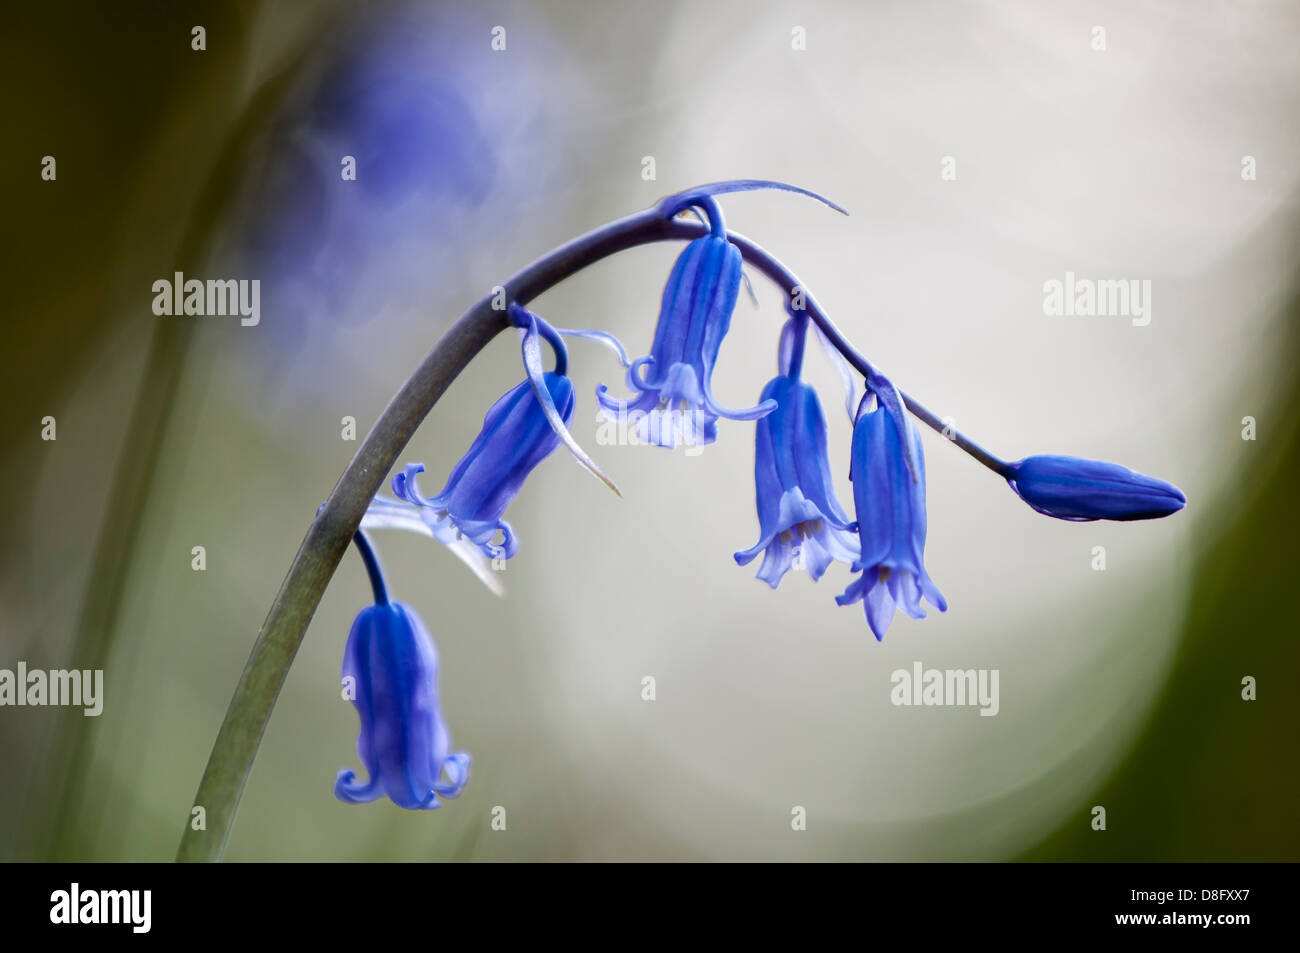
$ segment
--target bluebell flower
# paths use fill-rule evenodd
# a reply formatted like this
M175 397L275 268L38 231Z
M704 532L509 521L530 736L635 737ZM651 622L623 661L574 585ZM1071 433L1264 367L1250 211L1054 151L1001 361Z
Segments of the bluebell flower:
M518 548L516 536L503 515L533 469L561 444L561 438L555 433L529 380L511 389L488 410L481 432L462 459L457 463L440 494L426 498L420 491L416 476L425 469L422 464L411 464L393 477L392 488L398 499L421 508L421 515L439 540L445 542L464 537L489 558L513 558ZM565 375L546 373L545 385L565 424L572 418L574 403L572 381Z
M1010 465L1014 473L1008 480L1009 485L1029 505L1038 512L1064 520L1079 521L1105 520L1127 521L1165 517L1183 508L1187 500L1182 491L1168 482L1144 475L1117 464L1060 455L1036 455Z
M623 427L635 427L639 441L673 449L679 440L692 447L716 442L718 417L752 421L772 411L770 402L737 412L723 408L713 399L711 378L722 341L730 325L742 278L742 257L738 248L726 239L715 205L714 232L689 243L674 264L665 288L650 354L633 361L626 375L627 386L636 394L630 401L610 397L602 383L596 394L603 414Z
M875 373L867 379L868 392L859 411L852 438L850 471L862 554L851 569L862 572L835 601L842 606L862 601L867 621L878 641L882 639L898 607L914 618L925 618L922 597L941 611L946 611L946 602L924 568L923 555L926 533L925 472L921 441L896 388L883 377ZM863 409L874 396L875 408L865 413Z
M752 548L733 554L738 565L747 565L762 551L765 555L757 576L774 589L799 555L813 581L819 580L834 559L853 564L860 552L848 518L835 497L828 456L825 419L814 388L796 378L781 375L766 384L761 399L776 401L776 410L756 423L755 466L756 501L761 537Z
M396 500L376 496L361 523L363 529L397 528L421 532L447 545L493 591L500 595L503 590L488 564L491 560L512 558L518 550L517 536L503 515L533 469L563 443L581 464L617 493L617 488L575 442L567 427L575 406L573 386L567 375L567 353L557 332L531 312L513 304L510 314L523 333L523 359L528 378L501 397L487 412L481 432L452 471L440 494L426 498L418 485L418 474L424 471L423 463L409 464L391 480ZM543 372L539 340L546 337L556 354L556 371Z
M470 755L451 751L449 735L442 718L438 700L438 660L435 645L415 612L400 603L390 602L378 560L366 535L359 531L353 538L371 581L376 603L362 611L354 621L345 647L342 674L361 723L355 750L369 778L362 784L351 769L340 770L335 783L335 796L349 803L364 803L386 795L397 805L411 809L431 809L439 806L437 796L455 798L469 779Z
M349 803L364 803L386 795L397 805L409 809L431 809L439 806L438 797L456 798L469 778L470 755L451 751L449 735L441 715L437 689L438 659L434 644L417 615L399 602L371 605L358 615L348 637L341 674L355 687L354 703L361 722L356 753L369 778L362 784L351 769L340 770L335 786L335 796Z

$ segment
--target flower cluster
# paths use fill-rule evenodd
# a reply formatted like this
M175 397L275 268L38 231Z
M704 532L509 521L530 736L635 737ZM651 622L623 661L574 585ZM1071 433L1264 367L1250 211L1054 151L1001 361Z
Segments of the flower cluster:
M693 211L707 226L680 252L666 284L648 355L630 361L624 346L605 331L557 329L515 301L508 307L509 322L521 333L525 379L492 404L479 434L436 495L427 498L416 483L424 465L408 464L391 481L393 497L376 496L362 523L362 530L396 528L418 531L447 545L494 591L501 592L492 563L515 557L521 545L504 516L530 473L561 444L610 488L618 491L567 430L576 406L563 337L578 337L605 343L620 357L631 398L613 398L602 383L595 391L600 412L636 429L641 442L667 448L716 442L719 419L755 422L754 478L759 539L733 558L742 567L763 555L756 577L775 589L789 570L804 568L815 583L836 560L846 564L853 578L836 601L840 606L862 603L867 625L880 641L899 609L914 618L924 618L923 601L944 612L948 604L925 568L926 480L923 446L913 416L933 426L936 421L854 350L779 260L727 231L715 195L758 188L779 188L810 195L843 212L823 197L781 183L747 180L702 187L667 198L657 207L666 220ZM369 800L384 793L403 807L436 807L436 795L454 797L468 777L469 756L451 752L438 710L433 645L413 612L382 599L378 585L376 603L360 615L348 640L344 672L356 679L362 727L357 753L371 774L364 786L343 771L335 789L345 801ZM1112 464L1061 456L1032 456L1015 463L1005 463L961 437L956 443L1001 476L1036 511L1065 520L1134 520L1166 516L1186 502L1177 487ZM764 386L756 406L734 412L717 404L711 381L736 306L746 259L783 285L788 315L778 341L777 375ZM800 376L808 337L815 336L843 370L852 422L849 474L854 514L850 517L836 498L827 443L827 422L815 389ZM554 354L553 370L543 370L542 340ZM859 402L852 367L865 385Z

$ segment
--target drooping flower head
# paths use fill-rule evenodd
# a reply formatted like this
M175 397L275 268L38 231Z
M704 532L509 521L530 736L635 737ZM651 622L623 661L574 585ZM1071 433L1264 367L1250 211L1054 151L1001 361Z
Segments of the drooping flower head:
M728 331L741 283L741 254L722 234L711 234L690 242L675 263L664 290L661 310L650 354L633 362L626 375L627 386L637 395L629 401L611 398L602 384L596 392L602 411L621 425L635 428L640 441L673 449L679 440L692 447L716 442L718 416L747 420L764 415L771 407L732 412L717 405L711 391L711 377L723 339Z
M480 434L453 470L440 494L426 498L421 494L416 478L424 468L422 464L411 464L393 478L393 491L399 499L423 508L422 516L440 542L450 542L464 536L488 558L512 558L517 550L516 536L502 516L534 468L562 443L550 424L530 381L524 381L510 390L489 409ZM543 383L562 420L567 424L574 411L573 383L565 375L547 372Z
M502 589L489 565L490 560L512 558L518 550L517 536L503 516L531 472L562 443L567 446L579 462L616 492L614 485L576 443L567 428L575 406L573 384L567 376L567 354L556 330L516 304L510 312L524 334L523 355L528 378L497 400L485 415L482 430L452 471L441 492L431 497L423 496L417 480L425 465L413 462L393 477L392 488L397 500L376 496L362 521L362 529L399 528L429 534L453 550L491 590L500 594ZM542 370L539 339L545 336L555 350L556 366L550 373Z
M764 386L762 402L774 401L777 409L756 423L754 474L760 539L752 548L733 554L738 565L747 565L761 552L765 553L757 577L775 589L784 575L800 561L814 581L819 580L834 559L852 564L859 557L859 546L848 519L835 496L828 457L825 419L814 388L800 380L790 347L782 347L781 374ZM783 334L783 343L794 335L806 333L806 325L795 331L792 320Z
M449 734L442 718L437 694L438 660L435 645L415 612L402 604L388 601L372 550L361 534L356 538L376 588L376 604L365 608L354 621L345 648L342 673L361 721L356 747L358 757L369 778L363 783L350 768L338 772L334 794L347 803L365 803L386 795L398 806L410 809L432 809L439 806L438 797L456 798L470 777L470 756L464 752L451 752Z
M867 378L867 389L853 432L850 467L861 552L852 569L861 573L836 600L841 606L863 601L866 618L878 641L882 639L898 607L914 618L925 618L922 597L941 611L946 611L946 602L924 568L923 556L926 533L925 472L921 441L897 389L884 376L873 374ZM864 409L874 398L875 406L869 411Z
M794 186L763 180L739 180L700 187L665 199L659 206L667 217L691 208L707 217L711 233L690 242L675 262L665 287L650 353L631 363L625 381L635 396L627 400L610 397L602 383L596 393L603 414L623 427L635 427L639 441L672 449L679 440L690 446L703 446L717 441L717 419L755 420L773 411L773 403L766 401L751 409L729 410L718 404L712 392L712 375L723 340L729 329L742 281L742 254L728 238L724 218L713 196L725 192L773 188L808 195L843 213L843 209L818 194Z
M1063 455L1036 455L1010 465L1013 474L1008 479L1009 486L1030 506L1038 512L1064 520L1077 521L1107 520L1128 521L1165 517L1183 508L1187 500L1182 491L1168 482L1141 474L1121 465Z

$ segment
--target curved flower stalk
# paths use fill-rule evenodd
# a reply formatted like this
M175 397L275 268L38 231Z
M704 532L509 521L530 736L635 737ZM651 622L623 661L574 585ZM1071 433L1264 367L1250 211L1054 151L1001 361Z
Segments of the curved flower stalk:
M442 718L437 693L438 659L435 645L414 610L389 600L378 561L367 538L359 531L354 539L370 575L376 603L360 611L347 638L342 670L345 688L349 690L361 722L356 752L369 777L363 784L349 768L339 771L334 788L337 798L348 803L365 803L386 795L394 804L407 809L433 809L439 806L438 797L457 798L470 776L470 756L464 752L451 752L449 735Z
M626 369L634 398L622 402L596 390L603 414L658 408L692 413L646 441L670 447L679 439L706 442L716 439L717 419L756 420L755 478L759 544L735 556L743 564L765 553L759 577L774 587L794 564L796 539L815 580L838 558L859 574L837 600L842 606L862 601L868 625L880 640L898 609L921 618L923 599L942 611L947 605L923 565L926 528L924 459L913 416L1002 478L1033 508L1061 519L1145 519L1169 514L1186 503L1176 487L1113 465L1064 457L1032 457L1010 464L956 431L877 371L852 345L788 268L763 248L725 228L715 195L776 187L825 199L792 186L754 179L701 186L666 198L650 209L606 225L551 252L503 284L511 307L503 315L492 296L479 301L425 358L384 411L313 522L264 624L214 745L195 803L207 806L208 830L184 833L179 859L219 858L236 805L280 687L327 582L358 526L408 528L439 538L490 580L486 559L513 556L519 542L503 515L529 473L561 444L605 484L613 486L567 431L575 403L562 338L563 333L609 345ZM409 685L430 685L436 659L414 615L387 610L377 588L375 606L363 612L350 640L348 670L368 679L367 704L382 699L359 753L371 773L369 782L341 779L340 794L355 800L383 790L400 803L425 807L463 785L469 762L448 751L435 705ZM663 240L688 241L669 276L650 354L632 362L616 339L601 329L559 332L524 308L537 295L596 261L636 245ZM511 326L521 329L526 379L492 405L481 432L436 497L424 497L416 483L421 464L410 464L392 480L396 500L375 495L427 412L458 373L495 334ZM769 382L757 407L728 412L712 399L711 378L736 300L743 261L772 280L787 297L790 316L778 343L778 377ZM850 468L856 519L852 524L834 497L820 401L800 374L807 333L811 330L865 380L866 393L854 416ZM382 725L405 726L422 718L414 748L385 748ZM555 370L542 370L539 342L545 338L555 353ZM686 209L701 213L704 226L677 218ZM398 674L415 671L421 677L407 682Z

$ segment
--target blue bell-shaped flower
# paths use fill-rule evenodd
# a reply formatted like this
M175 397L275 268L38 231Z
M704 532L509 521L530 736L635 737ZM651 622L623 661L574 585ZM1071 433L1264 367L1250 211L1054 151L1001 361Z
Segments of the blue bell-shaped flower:
M713 397L711 379L722 342L729 328L742 280L742 254L727 238L720 212L711 200L704 200L714 226L710 234L690 242L675 262L665 287L650 354L633 362L625 375L628 387L637 395L628 401L610 397L602 383L596 393L603 414L623 427L635 430L639 441L673 449L679 440L692 447L716 442L718 417L754 421L773 410L770 402L738 412L720 407Z
M452 471L441 493L427 499L418 488L417 475L425 470L423 464L409 464L391 480L396 500L375 496L362 521L362 529L405 529L434 537L460 557L491 590L499 595L504 591L489 565L489 560L510 559L518 550L517 538L503 515L533 469L563 443L582 466L617 493L617 487L578 445L566 427L576 406L572 382L566 375L568 354L556 330L526 309L512 303L510 312L523 335L523 360L529 378L507 392L488 410L481 432ZM555 371L543 372L540 345L542 338L551 342L556 356ZM599 332L571 332L593 336Z
M515 534L503 515L533 469L563 442L550 423L530 380L515 386L489 409L478 437L452 471L442 491L434 497L424 498L415 479L424 469L423 464L411 464L393 478L392 489L398 499L422 508L421 516L439 540L448 544L466 538L487 558L512 558L518 549ZM545 386L564 424L571 419L574 407L573 385L567 376L550 372L544 376Z
M878 641L882 639L898 607L914 618L925 618L922 596L941 611L946 611L946 602L924 568L923 555L926 533L925 474L921 441L896 388L886 378L874 373L867 381L868 393L863 400L864 407L874 394L876 407L864 413L860 407L852 439L850 469L862 555L851 568L862 572L835 601L842 606L862 601L867 621Z
M784 374L771 380L762 391L762 401L775 400L776 410L756 423L755 464L756 501L761 537L752 548L733 554L738 565L747 565L762 551L765 557L756 576L774 589L799 558L814 581L819 580L834 559L853 564L860 552L848 518L835 497L828 456L825 419L814 388L798 379Z
M377 563L365 537L359 533L356 539L374 584L377 603L364 609L353 623L345 648L342 675L361 722L355 750L369 777L365 783L358 782L354 770L341 770L335 784L335 796L349 803L365 803L386 795L398 806L410 809L431 809L439 806L438 797L456 798L469 778L470 755L452 751L438 701L438 656L433 642L418 616L408 606L388 601Z

